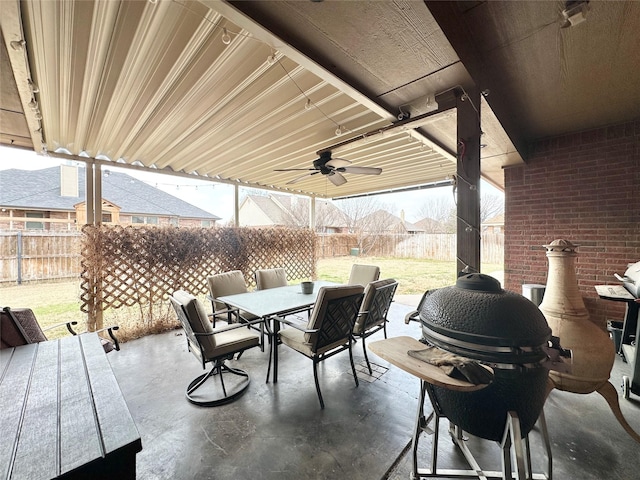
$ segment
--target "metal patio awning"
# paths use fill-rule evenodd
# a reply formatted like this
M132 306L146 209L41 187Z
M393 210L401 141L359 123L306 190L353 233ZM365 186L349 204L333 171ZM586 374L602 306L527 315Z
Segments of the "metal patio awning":
M640 101L638 78L640 4L631 0L608 2L460 2L407 0L293 1L147 0L71 1L3 0L2 7L0 143L58 152L153 169L194 174L219 181L326 197L345 196L439 182L454 173L457 144L455 111L434 115L426 124L369 136L369 142L348 143L338 154L355 165L383 168L382 176L347 175L348 183L337 188L319 174L294 185L286 185L296 174L274 169L310 167L318 151L393 125L402 111L416 117L434 108L434 95L458 86L491 92L478 106L483 134L481 157L482 177L500 188L503 184L503 168L524 163L531 141L636 119ZM580 10L570 22L566 11Z
M10 65L14 75L25 120L16 110L2 115L17 126L2 134L2 142L31 147L41 153L61 152L74 158L142 167L165 172L179 172L227 183L323 197L347 196L441 182L455 173L455 110L433 115L419 125L388 129L398 122L398 112L387 109L293 47L229 3L214 0L192 1L88 1L77 2L3 1L3 66ZM333 156L350 160L353 165L383 168L380 176L346 174L347 184L336 186L318 174L291 186L286 183L299 176L298 172L276 172L275 169L310 168L319 151L340 143ZM437 108L432 91L405 105L404 110L416 116ZM413 2L412 7L420 15L430 16L424 4ZM500 147L511 151L511 161L522 161L512 145ZM492 183L501 185L500 166ZM509 144L506 135L500 142Z

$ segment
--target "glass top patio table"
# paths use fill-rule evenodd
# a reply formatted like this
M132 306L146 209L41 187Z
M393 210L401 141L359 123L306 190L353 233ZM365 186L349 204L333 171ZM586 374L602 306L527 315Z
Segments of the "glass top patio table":
M326 281L314 281L314 291L310 294L302 294L300 283L281 287L274 288L218 297L217 300L233 307L235 307L259 317L268 317L276 315L282 315L288 312L300 310L313 305L316 301L319 289L324 286L334 286L338 284Z
M326 281L314 281L314 288L312 294L302 294L301 284L296 284L268 289L218 297L217 300L266 320L272 318L272 337L271 341L273 360L273 382L277 383L278 363L277 335L279 330L279 323L275 317L285 315L292 312L297 312L313 306L316 301L320 288L324 286L334 286L339 284Z

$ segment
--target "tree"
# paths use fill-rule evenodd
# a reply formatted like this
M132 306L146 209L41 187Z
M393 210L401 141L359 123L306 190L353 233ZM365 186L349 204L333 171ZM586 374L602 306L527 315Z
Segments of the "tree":
M364 253L375 243L375 239L382 233L388 233L393 217L388 214L382 215L378 212L384 212L388 207L382 204L376 199L369 197L358 197L358 198L339 200L334 203L344 212L348 222L349 228L349 232L355 234L358 248Z
M306 197L289 197L288 202L282 201L282 196L272 196L277 199L283 208L288 214L283 220L286 225L296 227L309 227L309 222L310 199ZM315 203L315 230L318 232L325 232L330 227L343 227L348 223L344 214L329 201L317 199Z
M348 229L350 233L357 233L364 228L364 219L380 208L379 203L377 200L370 197L359 197L350 199L338 200L335 202L337 207L341 209L346 214L348 225Z
M429 219L433 222L427 222L423 221L419 222L420 226L425 229L428 233L455 233L456 229L456 206L452 195L436 197L425 203L420 207L419 212L420 217L424 219Z
M284 216L283 220L287 226L296 227L309 227L309 211L310 205L309 200L296 197L290 197L287 204L285 206L284 202L280 202L285 210L289 214Z
M480 217L481 223L502 213L504 213L504 197L499 196L490 194L484 194L481 196L480 207Z

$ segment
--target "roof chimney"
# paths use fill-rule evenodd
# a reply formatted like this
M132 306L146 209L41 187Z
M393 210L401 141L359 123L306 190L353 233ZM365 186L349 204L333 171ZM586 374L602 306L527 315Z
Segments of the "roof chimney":
M71 165L60 165L60 195L63 197L79 197L78 178L78 167Z

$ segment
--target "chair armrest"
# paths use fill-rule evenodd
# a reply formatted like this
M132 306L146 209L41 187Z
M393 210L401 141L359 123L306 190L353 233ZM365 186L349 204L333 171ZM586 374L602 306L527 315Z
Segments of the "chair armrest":
M223 314L239 312L239 309L237 308L229 308L222 310L218 310L212 313L213 314L208 314L208 316L218 315Z
M234 312L240 310L237 308L232 308L228 306L230 305L225 304L227 308L224 310L219 310L214 312L213 315L218 315L218 314ZM210 294L206 295L206 299L212 303L216 302L217 300L210 295L208 295ZM225 302L220 302L218 301L219 303L223 303Z
M419 317L419 313L424 303L427 296L433 291L427 289L422 296L417 306L416 310L410 312L406 314L405 319L405 324L409 324L410 321L420 321Z
M408 324L412 321L420 322L419 317L417 317L418 313L417 309L406 314L404 320L404 324Z
M113 332L119 329L119 326L115 325L111 325L113 326L104 327L95 331L95 333L100 333L106 330L114 345L114 350L119 351L120 349L119 342L117 338ZM76 321L70 321L68 322L63 322L43 328L43 332L64 326L66 326L67 330L74 336L79 335L72 327L72 325L76 325L79 323Z
M215 319L222 315L226 315L226 319L227 323L232 323L232 316L235 315L237 319L241 318L240 311L238 308L232 308L225 304L227 308L223 310L215 310L215 299L209 295L206 295L207 299L211 302L213 313L207 314L208 317L212 319L215 326Z
M193 332L197 336L209 336L217 334L223 332L233 330L239 328L245 328L248 326L255 324L264 323L269 332L269 328L267 324L264 319L260 318L260 319L253 320L240 323L236 323L219 328L216 328L213 332L203 333Z
M120 349L119 342L117 338L113 332L117 330L119 330L119 326L115 325L111 325L113 326L106 327L96 330L96 334L101 332L106 331L113 342L114 344L114 349L117 351L121 350Z
M277 317L274 317L278 322L283 323L301 331L305 333L316 333L321 329L311 329L305 328L302 326L294 322L289 321L281 317L275 316Z
M66 326L67 330L73 335L77 335L77 333L72 327L73 325L77 325L78 321L71 321L67 322L63 322L43 328L42 329L43 332L47 331L64 326Z

